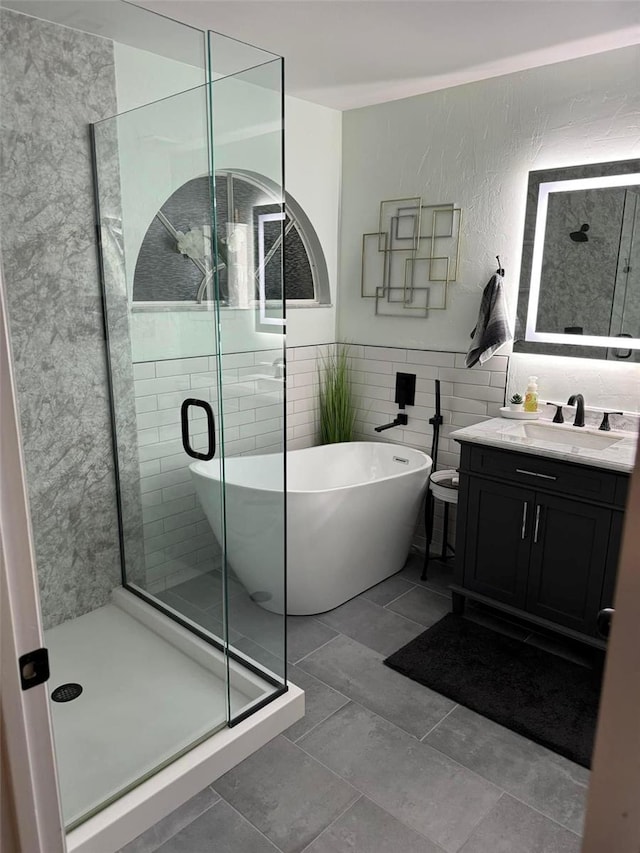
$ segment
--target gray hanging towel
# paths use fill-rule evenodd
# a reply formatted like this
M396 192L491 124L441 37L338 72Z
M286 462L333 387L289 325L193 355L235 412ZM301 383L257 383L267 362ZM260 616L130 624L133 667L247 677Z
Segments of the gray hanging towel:
M501 347L513 338L509 323L506 302L503 287L503 279L500 274L495 273L484 288L477 323L470 336L472 341L465 360L465 366L470 369L477 363L483 364Z

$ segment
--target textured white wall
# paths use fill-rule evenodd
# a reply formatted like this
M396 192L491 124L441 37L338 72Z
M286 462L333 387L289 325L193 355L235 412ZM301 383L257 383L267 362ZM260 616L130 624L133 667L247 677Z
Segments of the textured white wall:
M637 156L640 151L640 48L633 47L344 113L343 125L343 177L338 338L356 344L373 344L466 352L479 307L482 287L495 268L495 255L499 253L506 270L506 285L511 314L515 314L528 175L530 170ZM454 201L462 206L464 215L459 282L450 285L449 308L426 319L374 318L372 301L359 298L362 232L376 230L380 200L420 194L427 203ZM607 405L621 405L610 378L620 376L625 408L633 408L628 391L639 375L637 366L617 366L613 373L608 365L590 359L572 363L569 377L560 358L531 369L518 360L525 374L539 372L542 386L552 372L554 393L559 397L580 389L594 406L606 397Z

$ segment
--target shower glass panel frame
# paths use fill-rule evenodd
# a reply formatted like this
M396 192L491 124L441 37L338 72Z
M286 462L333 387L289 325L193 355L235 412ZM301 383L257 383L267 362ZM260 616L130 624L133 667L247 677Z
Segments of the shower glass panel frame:
M243 44L240 49L257 64L226 75L213 72L215 53L221 50L226 62L235 56L235 40L209 34L209 83L95 123L91 130L116 477L123 587L222 655L226 678L226 714L211 721L211 729L179 753L163 759L136 784L220 729L237 723L286 692L286 543L284 336L284 297L282 251L269 256L270 276L280 283L268 300L221 307L218 270L229 258L228 242L238 230L249 244L244 273L252 288L261 271L254 269L253 222L222 222L215 209L216 165L219 161L265 174L277 189L266 201L284 214L283 123L283 59ZM132 303L132 282L142 238L177 185L201 175L210 178L210 206L204 221L160 223L176 250L177 263L196 264L207 281L206 300L190 309L135 312ZM184 513L202 514L182 540L185 547L202 537L217 544L218 564L206 556L187 581L158 571L157 555L171 538L172 497L192 483L185 441L179 430L181 405L189 398L209 406L215 422L216 452L206 463L216 475L208 482L215 515L196 496ZM260 580L261 566L246 566L246 554L238 554L238 541L253 542L267 534L270 540L248 552L250 559L271 549L269 594L278 599L278 612L271 612ZM208 454L208 422L193 405L185 415L189 445L199 455ZM175 373L175 392L163 392L166 415L153 427L147 412L159 411L160 390L152 382L174 375L173 365L198 361L192 372ZM260 476L267 456L273 474L264 498L253 494L250 481ZM180 591L189 584L209 606L207 618ZM175 489L159 480L152 493L149 482L157 474L180 472ZM268 235L271 242L283 242L280 217ZM167 553L178 555L184 547L178 542L166 545ZM151 538L162 546L157 552L147 550ZM237 468L248 473L248 482L238 481ZM231 478L235 493L227 495L227 479ZM278 323L265 329L265 316ZM258 513L245 512L248 505L258 506ZM236 556L244 570L234 573Z
M247 663L258 662L280 687L277 696L286 689L286 381L284 253L285 198L284 185L284 59L211 31L208 36L211 85L209 90L212 139L213 200L217 200L217 180L224 181L226 190L229 170L259 174L270 190L247 210L239 205L230 223L227 211L235 205L214 206L215 284L219 323L218 338L220 365L218 398L221 416L226 409L237 410L240 422L238 435L229 418L221 417L225 548L223 554L228 590L239 579L251 597L226 595L227 624L245 637L229 644L229 666L234 653ZM243 720L249 713L230 695L230 725ZM220 259L227 262L225 307L221 307ZM251 398L256 402L250 422L242 424L244 412L251 413Z

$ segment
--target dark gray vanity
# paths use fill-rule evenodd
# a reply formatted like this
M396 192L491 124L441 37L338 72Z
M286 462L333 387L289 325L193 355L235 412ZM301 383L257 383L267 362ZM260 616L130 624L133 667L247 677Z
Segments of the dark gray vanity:
M457 521L455 581L452 586L454 611L461 612L468 597L539 625L599 647L605 647L595 624L600 610L612 607L626 496L635 446L635 436L608 439L597 435L554 426L508 421L498 419L458 431L452 436L461 443L460 484Z

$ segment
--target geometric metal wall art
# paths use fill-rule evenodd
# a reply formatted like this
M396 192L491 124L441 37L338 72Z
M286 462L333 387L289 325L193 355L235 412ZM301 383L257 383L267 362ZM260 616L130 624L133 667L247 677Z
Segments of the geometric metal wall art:
M452 203L436 204L423 204L420 197L383 200L380 205L378 231L363 234L361 280L361 297L375 299L375 314L379 316L427 317L430 310L446 310L448 285L457 279L462 211Z

